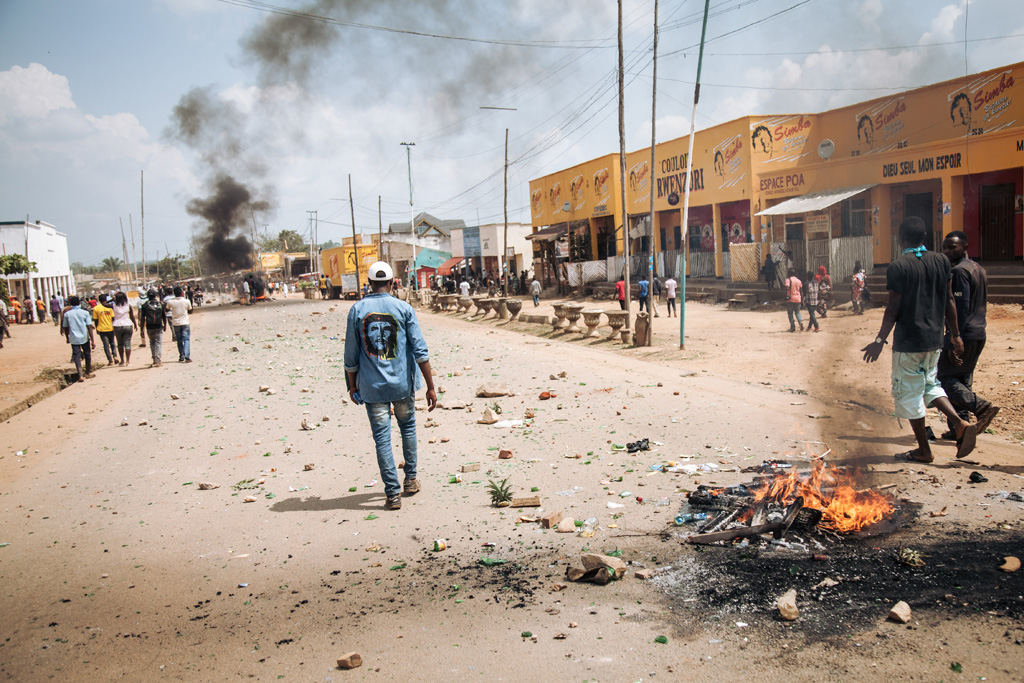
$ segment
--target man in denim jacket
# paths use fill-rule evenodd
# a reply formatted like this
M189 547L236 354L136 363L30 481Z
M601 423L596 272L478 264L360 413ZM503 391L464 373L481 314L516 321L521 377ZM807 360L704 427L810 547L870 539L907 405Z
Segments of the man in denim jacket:
M348 315L345 345L344 363L350 396L355 404L365 403L375 443L378 463L386 494L386 509L401 509L401 493L412 495L421 489L417 476L417 440L415 420L415 391L423 387L418 367L427 386L426 398L429 412L436 407L436 397L427 346L420 329L415 312L409 304L393 297L389 292L394 272L386 262L376 262L369 267L369 279L372 292L352 306ZM401 434L405 475L404 485L400 485L395 466L391 440L390 417L392 404Z

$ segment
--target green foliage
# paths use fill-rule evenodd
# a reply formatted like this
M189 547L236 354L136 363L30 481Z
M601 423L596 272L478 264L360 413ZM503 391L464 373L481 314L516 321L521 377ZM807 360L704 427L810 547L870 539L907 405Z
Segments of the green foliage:
M497 506L502 503L509 503L512 499L511 487L508 483L508 477L499 482L493 480L489 480L488 492L491 498L492 504Z
M30 272L37 272L37 266L36 262L27 260L26 257L20 254L0 255L0 274L7 275Z
M259 250L264 253L275 252L301 252L308 251L308 246L305 242L303 236L292 230L281 230L277 236L271 236L261 237L257 240Z
M125 263L120 258L114 257L107 257L102 260L100 266L102 272L110 273L114 273L120 270Z

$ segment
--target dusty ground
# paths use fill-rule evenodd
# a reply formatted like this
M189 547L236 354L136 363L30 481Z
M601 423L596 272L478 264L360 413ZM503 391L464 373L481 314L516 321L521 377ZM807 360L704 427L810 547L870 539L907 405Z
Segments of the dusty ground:
M258 306L203 309L193 320L193 364L101 369L97 379L65 390L4 423L0 443L0 590L0 676L7 679L258 680L630 680L690 677L724 680L755 673L765 680L959 679L1018 680L1024 663L1024 572L999 573L1002 555L1023 555L1022 504L985 494L1022 490L1021 312L992 306L989 346L975 386L1004 407L970 463L953 463L953 444L938 444L936 466L897 465L890 457L912 441L890 415L887 363L863 365L857 351L877 332L881 311L858 317L832 313L819 334L788 334L784 312L736 312L713 306L687 305L687 349L679 351L676 320L657 319L656 348L622 349L619 343L584 340L533 325L462 321L450 315L420 314L443 400L472 402L473 411L445 410L419 414L422 491L397 512L385 511L364 410L343 401L342 343L347 306L295 299ZM652 472L649 467L671 461L746 467L768 457L804 458L832 447L830 458L865 467L863 482L894 494L899 514L891 534L856 539L805 538L826 561L789 549L696 548L679 544L682 531L667 524L697 483L738 484L752 475L720 472L702 478ZM537 488L544 508L601 522L595 537L553 533L516 519L535 510L490 508L486 480L507 477L521 494ZM629 577L604 587L576 583L553 591L582 550L618 550L636 567L666 568L651 582ZM509 420L536 413L522 425L498 428L475 423L485 405L497 402ZM780 622L772 603L788 587L799 590L800 620ZM476 400L475 387L492 380L507 382L517 396ZM903 567L892 559L901 544L928 554L924 568ZM908 627L884 620L891 602L910 602L915 618ZM635 457L611 448L642 436L664 444ZM366 659L362 669L335 670L335 658L354 649ZM461 464L475 462L483 468L449 484ZM982 471L989 483L967 484L972 470ZM430 552L435 538L448 539L448 551ZM833 588L813 589L825 576L841 582ZM497 448L512 448L515 458L497 461ZM508 560L495 568L481 565L480 557ZM220 484L215 490L198 491L199 481ZM301 431L303 417L319 427ZM232 489L247 479L256 489Z

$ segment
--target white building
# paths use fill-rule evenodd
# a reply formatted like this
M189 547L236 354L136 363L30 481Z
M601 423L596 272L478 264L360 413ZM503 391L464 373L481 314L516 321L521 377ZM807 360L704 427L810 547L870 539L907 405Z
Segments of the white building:
M10 295L23 299L28 296L34 300L41 297L46 302L53 293L61 292L66 296L76 291L74 280L70 267L66 235L56 230L55 226L39 220L34 222L20 221L10 221L0 222L0 244L5 255L19 254L36 263L37 272L6 275Z
M467 259L476 274L489 271L496 277L500 274L499 257L502 252L502 245L504 237L504 223L495 223L478 226L451 229L452 258ZM508 223L508 243L505 251L510 269L517 275L524 269L529 270L532 259L532 246L526 238L532 233L531 225L519 223Z

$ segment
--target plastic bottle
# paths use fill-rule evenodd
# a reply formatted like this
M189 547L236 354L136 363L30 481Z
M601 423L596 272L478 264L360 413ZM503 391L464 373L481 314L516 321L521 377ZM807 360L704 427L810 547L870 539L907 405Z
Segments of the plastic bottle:
M597 517L591 517L584 520L579 534L584 537L591 537L595 535L596 529L598 522Z
M683 513L676 516L675 523L678 527L685 523L697 521L702 521L708 519L708 514L703 512L698 513Z

